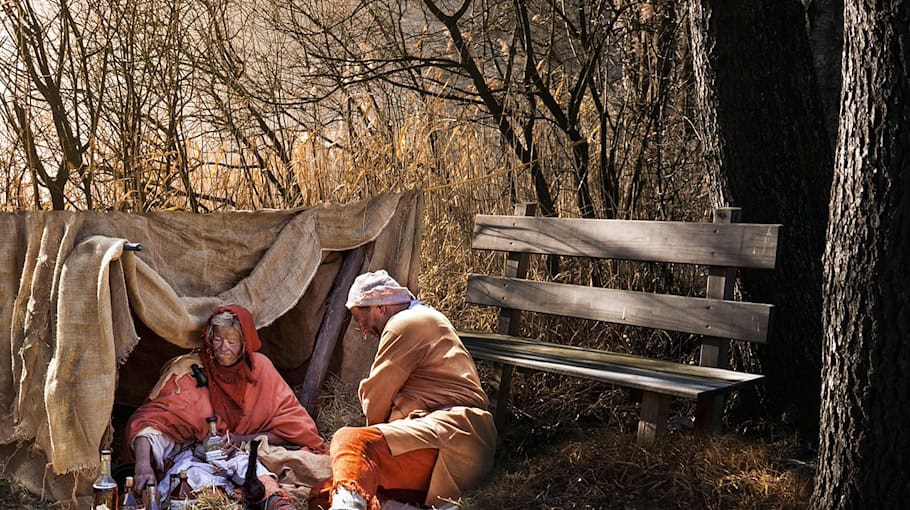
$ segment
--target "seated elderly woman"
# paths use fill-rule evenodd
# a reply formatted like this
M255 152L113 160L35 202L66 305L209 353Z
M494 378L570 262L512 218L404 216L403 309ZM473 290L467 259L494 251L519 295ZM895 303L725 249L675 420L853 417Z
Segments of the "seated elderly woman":
M261 345L251 314L242 306L230 305L216 309L203 332L204 344L200 350L173 359L166 364L162 376L144 404L135 412L128 423L126 436L135 458L135 489L141 492L147 484L157 484L160 494L169 494L170 474L187 469L190 484L195 490L206 486L219 486L229 491L242 483L246 472L248 455L237 448L241 443L265 435L269 444L303 448L317 454L325 453L325 445L311 417L265 355L257 352ZM294 508L291 497L278 486L275 476L260 464L255 470L266 491L266 510ZM206 460L200 447L210 435L210 425L206 419L216 416L216 426L226 458ZM205 378L197 375L201 367Z

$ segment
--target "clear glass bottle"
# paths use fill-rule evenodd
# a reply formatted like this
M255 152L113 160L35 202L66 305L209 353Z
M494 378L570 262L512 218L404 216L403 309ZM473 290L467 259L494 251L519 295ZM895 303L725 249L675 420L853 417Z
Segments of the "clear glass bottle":
M145 510L161 510L160 501L160 497L157 488L154 484L151 484L146 487L144 497L143 499L144 503Z
M204 448L206 460L210 462L214 460L221 460L225 459L221 444L221 438L218 433L217 428L217 417L213 415L207 418L206 420L209 425L210 431L209 435L205 441Z
M119 510L136 510L143 508L135 494L134 489L134 478L131 476L127 476L125 482L124 491L120 500Z
M118 487L111 475L111 449L105 449L101 451L101 459L100 472L93 484L93 498L92 509L101 510L118 510Z
M186 470L181 470L179 474L179 478L176 483L172 483L172 487L169 499L169 510L184 510L196 502L193 492L193 490L188 481L188 475Z

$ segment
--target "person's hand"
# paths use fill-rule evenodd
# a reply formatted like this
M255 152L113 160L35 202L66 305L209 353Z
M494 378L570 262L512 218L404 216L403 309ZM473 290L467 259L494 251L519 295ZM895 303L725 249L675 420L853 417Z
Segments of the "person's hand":
M155 484L158 482L151 464L151 445L147 437L140 437L135 438L133 444L135 460L134 479L134 487L137 494L141 495L146 485Z
M227 458L232 457L236 452L241 451L241 447L244 442L255 438L255 435L233 434L228 431L221 437L221 448Z
M222 438L222 448L226 450L231 449L239 449L244 442L248 442L255 438L259 434L234 434L227 432Z
M153 468L149 463L141 463L137 462L135 466L134 481L134 489L137 495L141 495L146 485L155 485L157 481Z

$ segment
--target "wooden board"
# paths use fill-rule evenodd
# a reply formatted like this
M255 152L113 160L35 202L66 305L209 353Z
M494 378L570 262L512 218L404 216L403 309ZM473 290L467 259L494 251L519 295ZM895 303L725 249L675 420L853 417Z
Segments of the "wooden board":
M683 332L762 343L766 342L769 317L774 305L609 289L471 274L468 281L466 301L471 303L603 321L607 322Z
M474 358L505 363L521 367L579 377L636 389L687 398L693 398L725 391L737 387L758 382L764 376L721 369L682 364L666 361L535 341L504 335L467 331L458 331L460 338Z
M773 269L775 265L780 224L721 224L682 222L555 218L484 215L476 215L472 248L529 253L695 264L736 267Z

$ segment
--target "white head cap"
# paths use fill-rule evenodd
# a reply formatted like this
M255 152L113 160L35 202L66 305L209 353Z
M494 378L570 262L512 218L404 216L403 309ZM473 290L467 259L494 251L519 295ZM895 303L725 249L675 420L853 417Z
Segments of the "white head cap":
M384 270L361 274L355 279L349 292L346 308L350 309L356 306L372 306L408 303L416 298L407 288L402 286Z

